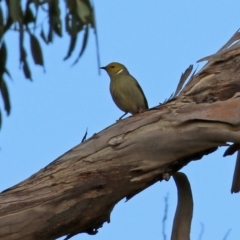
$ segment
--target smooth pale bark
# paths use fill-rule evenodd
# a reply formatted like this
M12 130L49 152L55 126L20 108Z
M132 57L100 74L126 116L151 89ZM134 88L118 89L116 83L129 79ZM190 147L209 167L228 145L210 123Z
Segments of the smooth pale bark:
M178 202L177 206L173 223L172 231L171 240L190 240L190 234L191 224L193 213L193 200L191 188L190 184L187 177L184 173L178 172L173 175L173 177L177 187L178 195Z
M216 54L207 58L208 64L192 77L181 93L173 99L144 113L122 120L93 136L83 143L75 147L29 178L0 194L0 239L11 240L54 239L64 235L84 232L95 234L97 230L106 221L110 221L110 214L115 204L123 198L129 198L160 180L167 179L173 174L191 161L199 159L229 142L240 143L240 42L229 47L230 42ZM240 37L238 32L234 36L235 40ZM240 185L236 183L236 190Z

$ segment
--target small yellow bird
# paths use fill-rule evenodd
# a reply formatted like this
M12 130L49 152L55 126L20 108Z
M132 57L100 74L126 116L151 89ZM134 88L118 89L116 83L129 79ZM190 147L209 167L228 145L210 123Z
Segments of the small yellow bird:
M117 62L112 62L106 66L100 68L106 70L110 78L110 91L112 98L115 103L121 110L125 112L124 115L119 118L119 120L123 118L127 113L132 113L132 114L144 112L148 109L148 103L143 91L136 79L132 76L130 74L126 67L122 64Z

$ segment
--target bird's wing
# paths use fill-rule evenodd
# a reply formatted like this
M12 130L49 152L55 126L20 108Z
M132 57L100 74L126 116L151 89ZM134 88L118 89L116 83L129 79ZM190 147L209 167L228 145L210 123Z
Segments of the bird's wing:
M148 103L144 93L141 87L135 78L131 76L135 81L135 83L138 89L139 89L143 96L145 105L146 105L146 109L150 108L148 107Z

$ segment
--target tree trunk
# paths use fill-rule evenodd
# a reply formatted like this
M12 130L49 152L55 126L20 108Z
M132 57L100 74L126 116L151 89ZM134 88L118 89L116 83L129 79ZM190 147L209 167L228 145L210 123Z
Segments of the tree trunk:
M165 103L145 112L120 121L97 134L75 147L29 178L0 194L0 239L11 240L53 239L66 235L72 235L84 232L95 234L105 221L109 221L111 212L116 203L125 197L128 199L158 181L166 179L191 161L200 159L205 155L214 151L220 146L226 146L229 141L240 145L240 53L240 34L238 31L230 41L217 53L204 59L209 62L197 73L192 75L189 81L180 93ZM239 191L239 183L235 182L234 192ZM239 147L233 148L226 155L238 150ZM238 169L236 169L234 179L238 179ZM235 44L231 45L236 40Z

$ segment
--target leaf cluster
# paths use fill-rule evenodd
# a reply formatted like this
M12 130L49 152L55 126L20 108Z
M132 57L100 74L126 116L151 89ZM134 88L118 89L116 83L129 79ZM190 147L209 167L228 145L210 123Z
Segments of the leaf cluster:
M0 90L5 111L9 116L11 109L9 93L5 78L6 74L11 79L11 75L7 68L8 47L5 38L6 33L10 31L15 31L18 35L16 39L19 43L19 55L20 67L26 79L32 80L32 72L29 65L28 50L29 50L35 64L42 66L45 71L43 52L40 43L40 38L47 45L54 42L54 36L63 37L63 25L65 25L65 30L70 37L70 42L68 50L64 60L69 59L75 49L78 38L81 32L83 32L83 38L81 47L77 58L74 62L75 65L85 51L87 45L89 34L89 30L93 29L96 37L97 49L97 58L99 64L98 44L96 32L96 27L93 7L89 0L66 0L64 1L54 0L0 0ZM27 36L29 40L29 48L26 48L24 40ZM65 2L65 9L64 13L61 13L62 6ZM0 111L0 126L1 128L2 119L1 108Z

